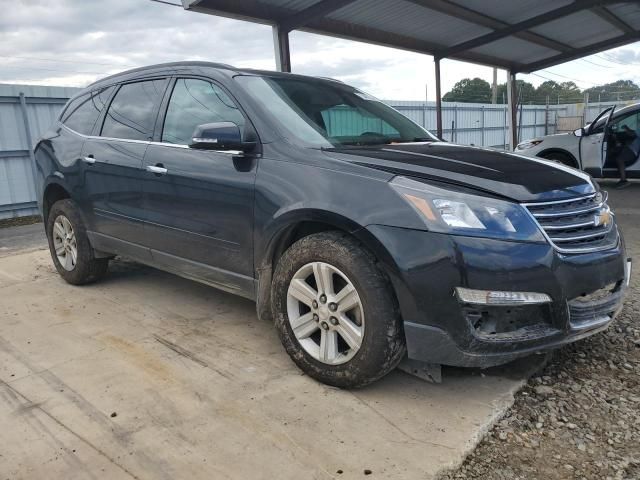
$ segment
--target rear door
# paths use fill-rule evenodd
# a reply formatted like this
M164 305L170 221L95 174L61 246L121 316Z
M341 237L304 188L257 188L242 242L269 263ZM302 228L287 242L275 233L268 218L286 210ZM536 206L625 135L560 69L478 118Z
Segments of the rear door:
M98 135L87 139L83 148L83 157L86 164L88 201L92 211L91 229L94 243L110 251L115 250L119 253L123 253L121 246L129 244L132 250L130 254L137 256L144 251L137 247L144 244L142 182L143 156L153 136L154 127L162 97L168 84L167 77L121 84L118 88L106 111L102 116L97 131ZM114 242L118 248L113 247Z
M82 154L85 142L92 134L105 105L116 87L109 87L91 91L76 98L70 102L61 117L61 121L64 126L57 131L57 136L52 137L52 148L55 152L55 156L59 159L67 184L73 192L73 197L77 202L90 229L93 216L92 209L88 197L91 187L93 170L90 164L85 162ZM73 168L63 169L70 166Z
M198 78L176 78L165 109L166 113L159 129L158 141L150 145L145 154L144 202L147 225L146 237L152 249L154 262L164 267L207 280L221 287L242 294L241 290L253 288L253 201L257 159L255 155L235 152L192 149L188 147L195 127L201 124L228 121L236 123L241 129L252 128L238 104L222 86L208 79Z

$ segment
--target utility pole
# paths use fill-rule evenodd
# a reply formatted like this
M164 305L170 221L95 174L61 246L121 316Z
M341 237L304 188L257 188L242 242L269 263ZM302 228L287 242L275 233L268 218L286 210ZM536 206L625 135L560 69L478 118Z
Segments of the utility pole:
M583 95L585 95L584 103L583 118L582 124L584 125L585 124L588 117L589 117L588 113L589 105L589 92L587 92Z
M497 102L497 67L494 67L493 70L492 94L492 104L496 104Z

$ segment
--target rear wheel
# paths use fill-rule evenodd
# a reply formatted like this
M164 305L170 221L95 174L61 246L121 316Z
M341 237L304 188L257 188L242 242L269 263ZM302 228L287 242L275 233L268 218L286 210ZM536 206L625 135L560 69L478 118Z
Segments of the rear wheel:
M51 207L47 221L46 230L50 251L55 267L64 280L71 284L80 285L96 281L106 274L108 266L108 258L95 258L93 249L86 234L86 230L81 218L77 207L71 199L65 199L57 202Z
M272 294L272 309L281 340L292 359L305 373L326 384L346 388L363 386L384 376L398 364L405 352L401 318L388 280L377 264L375 258L354 239L338 232L326 232L308 236L292 245L282 256L275 271Z

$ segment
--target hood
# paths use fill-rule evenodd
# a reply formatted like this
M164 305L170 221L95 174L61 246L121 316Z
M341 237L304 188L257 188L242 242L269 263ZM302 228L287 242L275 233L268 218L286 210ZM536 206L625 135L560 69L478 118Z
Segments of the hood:
M526 157L484 148L462 146L441 142L333 148L324 151L333 157L365 167L414 178L458 185L486 192L520 202L535 201L558 200L591 193L597 190L588 175L578 170L550 161L538 158Z

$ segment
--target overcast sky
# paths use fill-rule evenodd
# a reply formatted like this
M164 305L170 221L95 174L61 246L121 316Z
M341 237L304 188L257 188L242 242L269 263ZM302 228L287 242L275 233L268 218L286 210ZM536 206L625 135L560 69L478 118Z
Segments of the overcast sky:
M244 67L275 69L271 29L267 26L185 11L181 8L144 0L0 0L0 83L83 86L99 78L131 67L171 61L202 60L222 62ZM435 99L432 57L407 52L299 32L291 34L292 68L297 73L338 78L381 98L400 100L423 100L426 90L430 100ZM538 72L539 76L531 75L518 76L536 85L548 78L559 82L573 80L582 88L622 79L631 79L640 85L640 42L631 45ZM447 91L461 78L478 76L491 82L492 68L446 60L442 62L443 92ZM505 81L506 73L499 70L499 82Z

